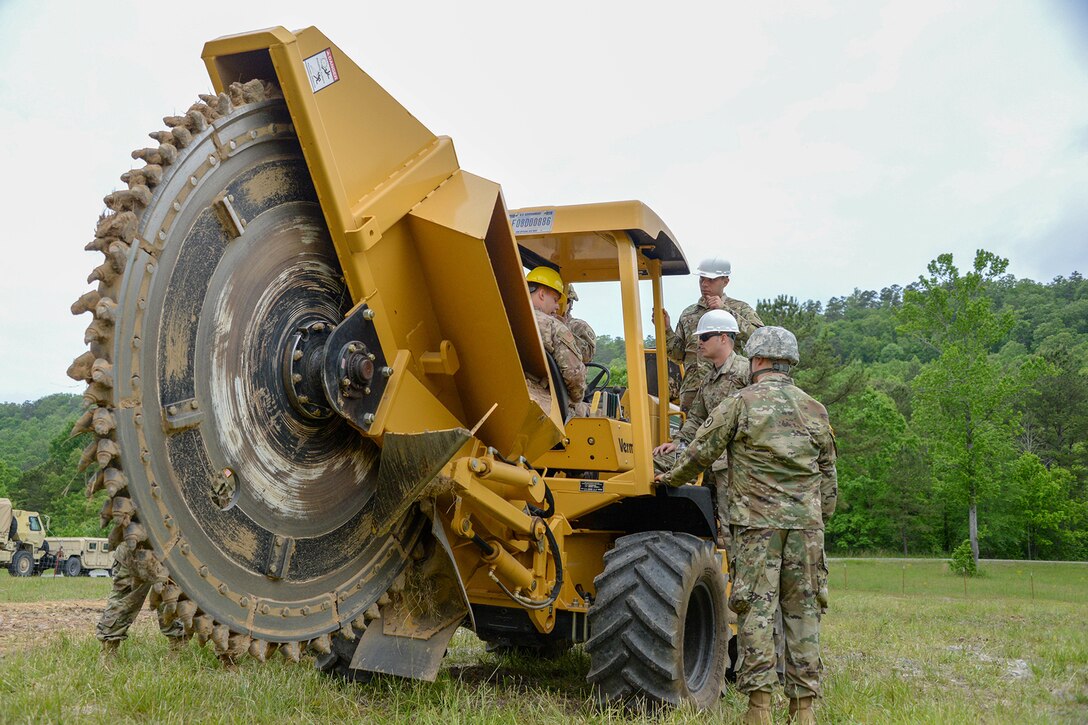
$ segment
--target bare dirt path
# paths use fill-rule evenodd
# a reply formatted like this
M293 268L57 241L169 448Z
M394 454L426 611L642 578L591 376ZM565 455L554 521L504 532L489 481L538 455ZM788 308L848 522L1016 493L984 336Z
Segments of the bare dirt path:
M0 659L13 652L29 649L44 639L51 640L63 633L80 638L94 633L96 623L106 601L102 599L92 599L17 603L0 603ZM134 626L138 628L154 626L153 613L145 608L141 612Z

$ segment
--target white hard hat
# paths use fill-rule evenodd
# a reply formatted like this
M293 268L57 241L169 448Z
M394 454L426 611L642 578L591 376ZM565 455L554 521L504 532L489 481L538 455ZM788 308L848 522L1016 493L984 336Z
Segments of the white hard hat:
M738 323L732 314L724 310L710 310L704 314L700 319L695 332L692 336L698 336L709 332L728 333L730 332L735 334L739 332Z
M702 260L696 271L699 276L708 278L727 277L731 275L731 265L728 259L717 257L713 257Z

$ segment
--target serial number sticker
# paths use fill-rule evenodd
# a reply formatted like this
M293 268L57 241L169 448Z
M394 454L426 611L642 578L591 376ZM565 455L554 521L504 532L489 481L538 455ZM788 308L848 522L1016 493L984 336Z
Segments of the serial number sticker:
M600 481L580 481L580 492L593 492L604 493L604 482Z
M519 212L510 213L510 219L515 235L522 235L550 233L553 226L555 210Z
M340 80L331 48L328 48L303 60L312 91L315 93Z

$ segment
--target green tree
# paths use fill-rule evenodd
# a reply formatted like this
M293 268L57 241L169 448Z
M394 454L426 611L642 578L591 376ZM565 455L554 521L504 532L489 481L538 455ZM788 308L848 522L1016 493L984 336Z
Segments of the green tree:
M100 492L93 500L88 500L84 493L84 478L77 470L82 448L92 439L88 433L71 438L67 431L71 429L74 419L63 423L61 432L56 434L48 443L49 456L46 461L22 473L10 488L11 497L20 508L38 511L50 517L50 534L64 536L78 536L99 535L98 512L106 492Z
M811 302L800 303L792 296L781 295L773 300L759 300L757 310L761 318L766 324L784 327L794 333L798 341L800 362L794 371L793 376L798 386L820 401L833 413L837 407L865 389L867 377L863 364L857 360L841 356L835 350L827 326L820 315L820 304Z
M18 468L3 460L0 460L0 498L9 497L9 487L19 478L20 472Z
M950 254L942 254L928 265L929 276L920 276L917 288L904 291L904 303L898 312L899 330L932 350L936 356L914 380L915 401L913 421L932 452L939 481L954 498L967 505L970 548L975 562L979 557L978 504L981 496L986 495L998 484L1000 469L1012 448L1016 417L1008 403L1016 389L1018 380L989 359L989 352L1006 338L1014 323L1012 312L994 312L989 289L995 279L1004 274L1009 261L984 250L978 250L971 270L961 275Z
M1069 472L1059 467L1046 468L1035 454L1025 453L1014 464L1011 477L1016 489L1016 506L1023 519L1024 551L1028 559L1051 555L1060 549L1066 534L1065 526L1070 516L1069 488L1073 478Z

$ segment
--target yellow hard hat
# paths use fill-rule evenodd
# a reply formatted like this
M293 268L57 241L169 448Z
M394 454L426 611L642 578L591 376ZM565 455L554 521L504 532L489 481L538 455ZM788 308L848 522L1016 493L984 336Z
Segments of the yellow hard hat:
M547 266L538 266L531 270L526 277L526 281L532 283L536 283L550 288L557 292L563 300L566 296L565 287L559 272Z

